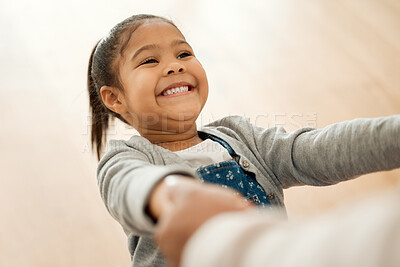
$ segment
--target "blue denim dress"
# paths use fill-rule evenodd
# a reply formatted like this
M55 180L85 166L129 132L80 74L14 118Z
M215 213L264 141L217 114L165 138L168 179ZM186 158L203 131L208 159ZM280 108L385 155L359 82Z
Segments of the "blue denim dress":
M269 198L272 196L267 195L261 185L256 181L254 173L243 170L239 163L239 157L228 143L221 139L215 136L203 133L202 134L202 139L206 139L208 138L221 144L229 153L233 160L230 160L212 164L197 169L197 172L201 177L203 181L222 185L222 187L229 187L234 189L241 193L244 197L261 207L269 206L270 204Z

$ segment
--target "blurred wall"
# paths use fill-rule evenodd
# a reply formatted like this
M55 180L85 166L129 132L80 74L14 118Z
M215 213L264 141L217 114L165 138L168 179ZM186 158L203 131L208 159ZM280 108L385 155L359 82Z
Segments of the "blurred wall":
M175 21L194 48L208 75L210 90L209 101L199 119L199 125L229 114L247 115L257 125L267 127L281 124L289 131L304 126L324 127L329 124L359 117L375 117L400 113L400 2L396 0L370 0L238 1L197 1L191 0L154 1L48 1L12 1L0 0L1 41L0 46L0 148L0 210L2 214L0 222L0 266L69 266L128 267L130 262L124 235L120 227L108 214L98 193L95 174L96 158L90 153L88 100L85 86L88 57L93 46L114 25L134 13L151 13L165 16ZM400 182L399 170L367 175L356 180L324 188L303 187L286 190L285 195L289 216L312 214L361 197L366 197ZM117 122L110 131L110 138L128 138L133 132Z

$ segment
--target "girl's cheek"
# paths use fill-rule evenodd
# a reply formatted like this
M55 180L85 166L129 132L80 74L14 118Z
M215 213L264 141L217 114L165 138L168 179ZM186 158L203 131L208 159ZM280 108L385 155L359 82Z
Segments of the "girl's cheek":
M190 67L190 69L194 70L197 74L204 75L205 75L205 71L201 64L197 62L192 63L189 67Z

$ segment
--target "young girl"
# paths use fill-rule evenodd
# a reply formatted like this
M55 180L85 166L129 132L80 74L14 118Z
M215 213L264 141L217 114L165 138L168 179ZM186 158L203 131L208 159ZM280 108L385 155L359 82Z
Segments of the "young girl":
M198 130L195 122L205 104L208 94L208 84L205 72L183 35L171 21L161 17L150 15L135 15L118 24L94 48L89 62L88 77L88 86L92 116L92 145L96 147L99 160L108 121L111 115L134 127L142 136L134 136L128 140L110 140L106 154L99 161L97 174L100 191L108 211L123 227L128 237L129 249L135 266L165 266L164 260L152 239L157 218L167 209L166 177L175 177L174 181L185 187L191 187L198 180L215 183L235 189L253 203L262 207L283 207L283 189L297 185L331 185L370 172L393 169L400 166L400 115L371 119L360 119L335 124L323 129L303 128L287 134L282 127L266 128L257 127L241 116L229 116L208 124Z

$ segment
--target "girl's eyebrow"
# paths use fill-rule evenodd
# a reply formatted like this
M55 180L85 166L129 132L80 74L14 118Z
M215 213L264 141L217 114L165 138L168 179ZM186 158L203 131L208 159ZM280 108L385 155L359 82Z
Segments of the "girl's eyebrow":
M132 57L131 60L134 60L138 55L144 51L149 50L159 49L160 47L159 45L155 44L148 44L143 46L137 50L136 51ZM181 44L185 44L189 46L191 49L191 46L184 40L180 39L176 39L171 42L170 47L176 46Z
M185 44L189 46L190 47L191 47L185 40L179 39L175 39L177 40L172 41L170 46L173 47L171 46L176 46L181 44Z

